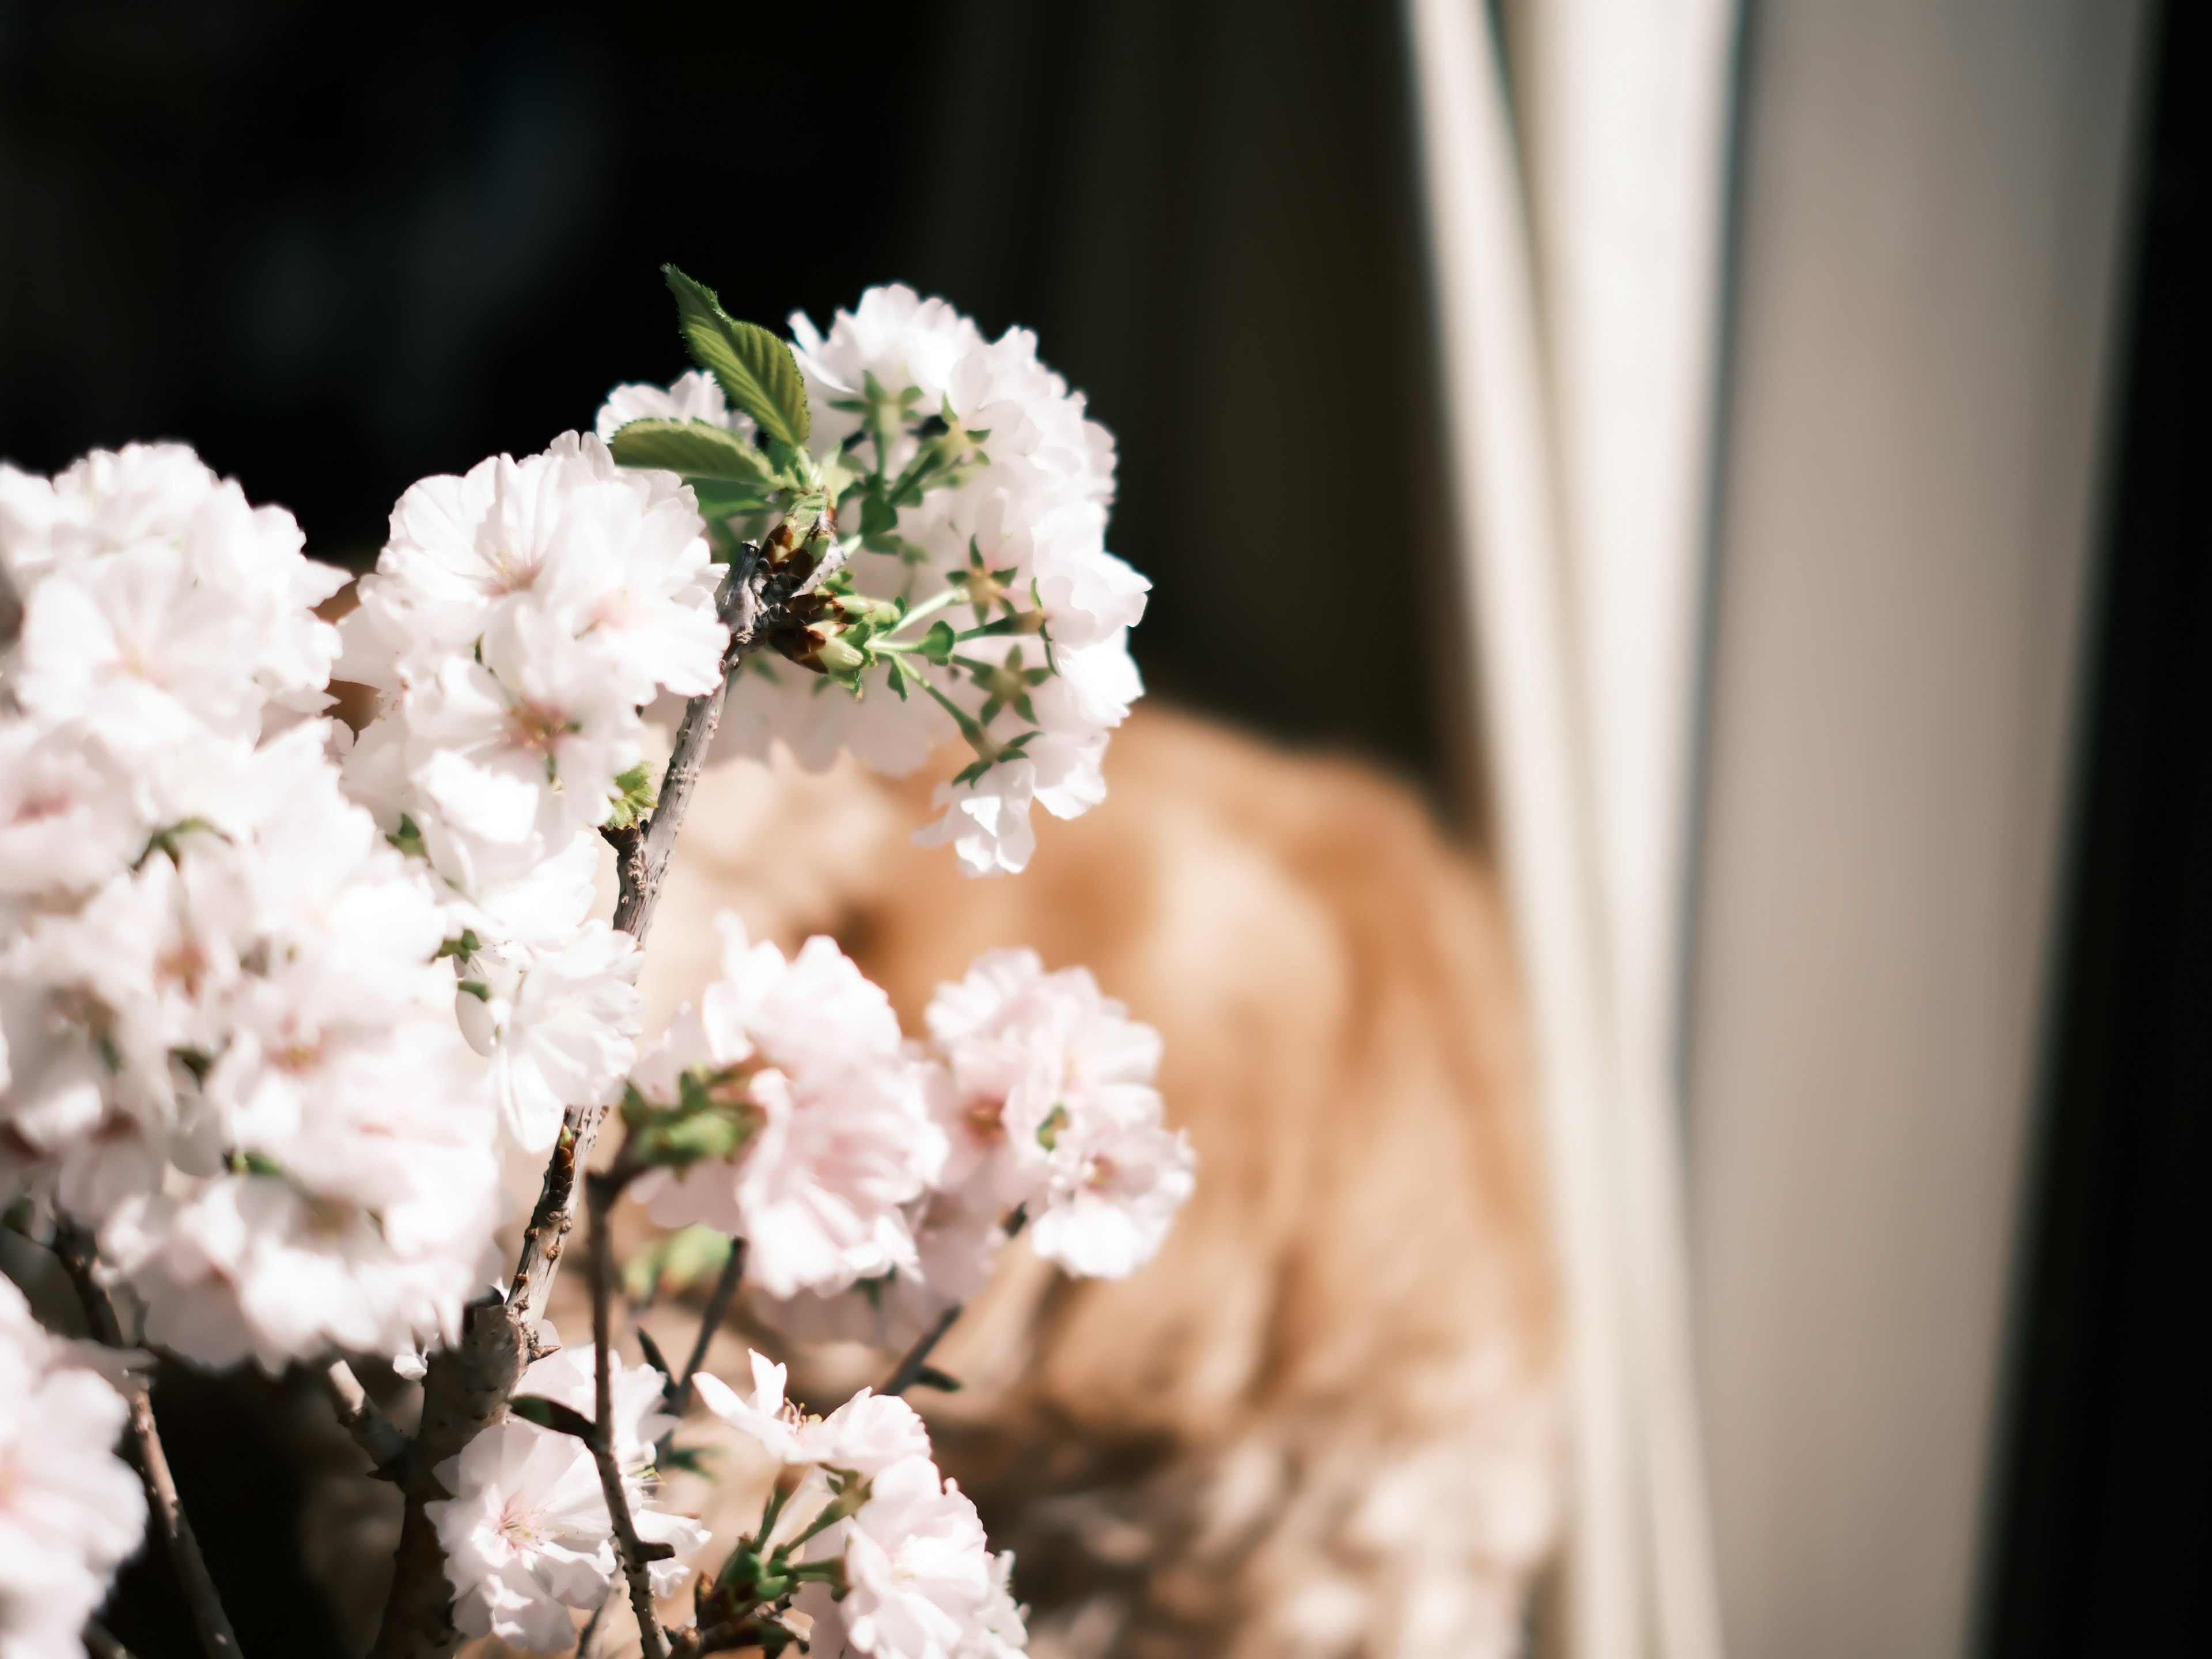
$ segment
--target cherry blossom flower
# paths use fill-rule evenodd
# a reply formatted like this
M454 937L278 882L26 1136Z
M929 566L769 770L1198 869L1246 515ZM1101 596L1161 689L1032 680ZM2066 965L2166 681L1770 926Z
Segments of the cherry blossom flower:
M830 1656L850 1651L890 1659L951 1659L964 1652L991 1659L1022 1643L1020 1615L1006 1591L1011 1557L994 1565L973 1504L939 1474L919 1415L902 1400L862 1390L824 1419L805 1415L784 1399L785 1368L756 1352L751 1355L752 1389L746 1396L705 1372L694 1379L703 1403L726 1422L755 1438L786 1468L805 1470L769 1539L803 1540L805 1561L841 1561L845 1595L836 1599L823 1583L809 1584L796 1605L811 1619L813 1650Z
M605 1497L590 1449L583 1440L511 1416L480 1434L438 1474L454 1498L425 1506L437 1530L455 1590L454 1621L465 1635L495 1635L508 1644L542 1651L571 1648L576 1637L568 1609L594 1607L614 1589L617 1566ZM710 1534L695 1521L652 1508L653 1443L675 1424L660 1408L664 1376L649 1366L630 1367L610 1355L613 1442L634 1522L641 1537L688 1556L706 1545ZM584 1348L557 1352L531 1364L516 1389L519 1397L544 1397L590 1419L596 1407L592 1352ZM649 1574L656 1595L673 1595L690 1571L679 1559L652 1562Z
M703 421L736 433L750 441L755 431L754 422L740 411L730 410L720 390L710 374L696 369L685 372L666 388L644 384L620 385L610 392L596 419L595 434L604 442L610 442L621 427L640 418Z
M812 1559L842 1557L848 1593L836 1601L820 1585L810 1585L795 1604L814 1619L811 1650L831 1659L848 1651L881 1659L951 1659L982 1636L987 1618L995 1635L1006 1632L1005 1611L994 1596L994 1567L975 1505L924 1455L890 1464L869 1480L867 1500L850 1517L821 1534L809 1549Z
M525 1152L544 1152L556 1138L567 1106L611 1104L633 1056L642 1014L635 980L643 962L634 939L594 918L583 923L562 948L538 950L519 943L488 945L465 958L454 1003L460 1029L476 1051L492 1059L492 1087L511 1139Z
M343 675L378 688L385 704L345 761L347 787L395 842L420 855L445 885L458 953L459 1015L472 1044L493 1061L493 1087L510 1141L532 1152L550 1145L566 1109L604 1103L634 1060L638 1023L635 951L600 924L586 925L599 849L592 834L642 776L643 728L637 710L659 690L695 696L716 684L727 631L714 614L714 572L690 492L668 477L618 468L599 438L566 434L538 456L490 459L462 477L424 479L401 498L377 572L362 581L360 606L343 621Z
M928 1456L927 1431L911 1407L895 1396L877 1395L865 1388L826 1418L807 1417L784 1397L787 1369L755 1351L750 1355L753 1384L750 1396L740 1395L714 1375L702 1371L693 1380L702 1402L721 1419L750 1436L786 1467L817 1466L871 1480L892 1465Z
M105 1267L143 1297L152 1339L212 1364L251 1354L270 1368L335 1345L387 1349L450 1330L489 1261L499 1200L489 1097L453 1022L449 973L436 964L447 921L424 869L398 854L339 787L336 731L315 718L338 636L309 611L343 576L301 557L298 528L281 511L253 508L179 446L94 454L52 482L0 471L0 553L25 604L22 647L0 669L18 714L0 728L14 880L0 937L0 1033L8 1062L0 1117L9 1133L11 1184L38 1183L99 1235Z
M889 1002L827 939L812 939L790 962L771 944L750 945L739 921L723 916L723 976L707 990L696 1013L686 1008L631 1075L640 1101L665 1113L679 1109L687 1076L714 1109L734 1115L732 1152L646 1173L632 1190L662 1225L702 1224L749 1240L748 1274L772 1296L843 1285L915 1261L902 1206L922 1194L944 1158L945 1139L924 1109L919 1072L903 1051Z
M1036 360L1035 337L1018 329L993 342L945 302L896 286L870 289L824 333L801 314L790 323L812 411L810 445L823 464L872 470L873 481L850 486L841 507L842 575L855 595L906 607L886 635L902 667L865 670L848 692L827 692L808 667L756 653L734 685L718 750L761 755L779 742L814 770L847 751L890 775L911 773L941 744L964 737L977 756L977 775L939 792L943 817L921 839L954 844L969 874L1019 871L1034 851L1030 805L1073 817L1103 799L1105 740L1142 689L1125 636L1143 613L1149 582L1103 548L1115 463L1111 436L1085 416L1084 398ZM726 410L714 384L695 372L668 388L618 387L598 416L604 438L641 418L701 420L750 434L750 423ZM951 642L916 656L926 618L949 629ZM924 451L957 431L957 455Z
M438 1531L447 1576L455 1589L453 1621L465 1636L494 1635L514 1645L540 1651L563 1650L574 1645L575 1629L567 1609L594 1607L611 1591L617 1568L605 1495L589 1449L581 1441L512 1417L480 1432L453 1462L440 1466L439 1479L455 1497L425 1506Z
M711 1534L695 1520L653 1507L659 1476L654 1466L657 1443L676 1427L678 1419L663 1410L666 1377L652 1365L627 1366L617 1354L609 1354L613 1454L623 1475L634 1526L645 1541L669 1545L675 1558L649 1563L648 1575L656 1596L674 1595L691 1571L684 1559L707 1544ZM580 1346L556 1352L532 1364L517 1388L518 1396L535 1396L554 1401L588 1419L595 1416L594 1349Z
M93 453L51 481L0 465L0 562L26 606L19 659L11 677L20 702L48 721L82 717L87 738L142 756L201 726L251 739L267 706L307 714L319 711L338 635L309 610L343 585L344 572L304 559L299 527L281 508L250 507L236 483L218 478L182 445L161 444Z
M495 456L463 476L423 479L400 498L377 573L361 583L361 605L340 624L346 652L338 673L393 694L435 674L449 654L466 654L505 617L535 612L584 643L620 695L644 702L656 684L690 695L712 683L725 637L713 617L713 571L690 493L665 475L619 469L598 438L565 433L544 453L520 459Z
M1012 1551L1001 1552L992 1559L990 1585L982 1605L971 1622L954 1659L1013 1659L1027 1651L1026 1608L1014 1601L1012 1589Z
M38 1325L15 1285L0 1277L0 1654L9 1659L79 1659L83 1625L104 1600L115 1568L139 1547L147 1510L140 1481L112 1449L130 1412L118 1391Z

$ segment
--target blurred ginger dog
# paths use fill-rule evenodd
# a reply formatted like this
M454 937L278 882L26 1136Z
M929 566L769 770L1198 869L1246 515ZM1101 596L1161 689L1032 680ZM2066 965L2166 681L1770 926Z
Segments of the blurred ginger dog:
M1165 1039L1160 1089L1200 1153L1197 1188L1154 1262L1124 1281L1066 1281L1017 1241L934 1357L962 1391L917 1394L943 1466L977 1502L995 1549L1012 1547L1037 1659L1499 1659L1518 1650L1530 1587L1556 1536L1561 1498L1558 1337L1534 1133L1522 1079L1518 995L1494 894L1406 790L1352 763L1285 755L1210 723L1150 708L1128 720L1108 754L1109 803L1072 823L1039 817L1038 852L1022 877L968 881L948 851L911 847L933 781L731 763L702 780L658 913L643 981L649 1034L720 971L714 915L726 907L788 951L812 933L831 933L888 994L912 1032L933 988L986 948L1028 945L1052 968L1081 964ZM321 1468L304 1524L308 1559L359 1642L373 1632L398 1525L391 1491L358 1480L358 1455L318 1409ZM678 1443L705 1449L714 1480L672 1471L667 1506L702 1516L715 1534L699 1562L711 1569L757 1519L769 1474L754 1443L695 1409ZM891 1358L849 1347L811 1352L763 1334L760 1346L792 1361L793 1396L824 1406L888 1372ZM643 1321L670 1354L689 1351L702 1284L689 1305L659 1305ZM572 1340L591 1328L584 1273L558 1280L550 1315ZM709 1351L709 1370L742 1378L749 1334L740 1310ZM637 1650L634 1629L617 1594L591 1659ZM622 1206L616 1232L625 1259L655 1235L636 1205Z
M1555 1322L1514 977L1495 897L1406 791L1353 764L1287 756L1195 719L1147 708L1115 737L1108 805L1072 823L1040 818L1038 853L1018 878L967 881L946 852L911 848L931 782L731 763L708 774L687 820L644 973L650 1032L719 971L714 915L726 907L788 951L811 933L830 933L889 994L912 1032L933 988L985 948L1027 944L1052 968L1079 963L1165 1038L1161 1091L1200 1152L1199 1185L1157 1261L1126 1281L1071 1283L1017 1244L936 1355L963 1391L918 1395L945 1467L978 1502L995 1547L1017 1551L1016 1584L1042 1659L1499 1655L1516 1650L1530 1582L1553 1539L1559 1513ZM888 1370L889 1357L845 1351L794 1363L794 1391L830 1400ZM758 1491L733 1480L698 1497L724 1549L757 1515ZM743 1376L744 1338L726 1333L711 1361L724 1376ZM587 1329L578 1284L567 1284L562 1328ZM625 1206L633 1247L651 1226ZM721 1429L696 1413L686 1438Z

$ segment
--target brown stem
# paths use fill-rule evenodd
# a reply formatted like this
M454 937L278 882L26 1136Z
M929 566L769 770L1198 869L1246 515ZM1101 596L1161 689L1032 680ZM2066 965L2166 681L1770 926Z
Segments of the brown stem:
M653 809L641 831L622 852L622 885L613 925L644 942L690 799L718 727L732 677L761 638L766 609L758 552L749 544L733 562L718 600L718 614L731 631L720 679L713 690L686 703Z
M594 1425L590 1443L612 1524L617 1552L641 1633L643 1659L668 1659L668 1646L658 1624L650 1583L649 1559L665 1559L671 1552L666 1545L647 1546L636 1533L613 1443L611 1363L610 1309L614 1278L613 1254L606 1238L605 1214L627 1180L624 1175L611 1171L586 1178L586 1194L590 1246L593 1265Z
M332 1360L321 1376L339 1421L371 1459L374 1474L394 1479L399 1465L410 1451L410 1438L395 1426L368 1395L348 1362L341 1358Z
M932 1353L963 1311L965 1303L956 1303L942 1313L936 1322L917 1340L899 1362L881 1391L885 1395L900 1395L920 1381ZM1003 1223L1006 1240L1010 1242L1022 1232L1028 1218L1025 1205L1018 1205Z
M433 1355L425 1376L421 1424L398 1474L406 1500L393 1579L373 1654L374 1659L419 1659L449 1653L461 1640L452 1618L452 1588L445 1576L445 1557L426 1505L453 1495L439 1482L438 1468L458 1455L502 1409L527 1361L521 1312L493 1296L470 1305L465 1311L460 1341Z
M452 1589L444 1575L444 1558L425 1504L448 1497L434 1473L497 1417L537 1348L535 1327L573 1222L577 1173L587 1168L605 1107L570 1107L549 1162L507 1298L472 1305L459 1343L431 1354L425 1379L423 1421L400 1473L407 1499L393 1580L372 1659L442 1659L460 1640L452 1621ZM772 612L786 598L750 545L733 564L717 600L717 612L732 632L716 688L689 701L653 810L641 837L634 831L617 863L622 883L614 924L643 944L678 830L726 700L730 678L765 632Z
M880 1391L884 1395L900 1395L920 1380L931 1354L960 1316L965 1304L957 1303L945 1310L933 1327L922 1334L906 1352Z
M720 1327L742 1277L747 1252L744 1238L732 1239L732 1249L703 1311L696 1340L679 1378L670 1378L664 1395L668 1411L680 1417L687 1407L695 1378L704 1362L714 1337Z
M131 1413L125 1449L145 1486L152 1519L160 1528L178 1582L190 1609L201 1646L210 1659L238 1659L240 1646L176 1489L151 1405L149 1382L133 1374L127 1394ZM90 1234L65 1219L57 1226L54 1249L77 1292L94 1337L105 1346L124 1346L120 1322L112 1298L94 1277L95 1246Z

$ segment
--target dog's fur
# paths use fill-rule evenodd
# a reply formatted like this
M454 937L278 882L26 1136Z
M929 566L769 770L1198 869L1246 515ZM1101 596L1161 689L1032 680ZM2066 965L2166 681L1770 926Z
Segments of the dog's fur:
M810 933L831 933L885 988L911 1031L933 989L985 947L1030 944L1054 967L1082 963L1165 1038L1162 1092L1200 1153L1199 1187L1155 1263L1125 1282L1068 1284L1020 1249L940 1351L963 1392L922 1398L946 1468L980 1503L995 1542L1015 1548L1041 1650L1079 1656L1486 1655L1512 1649L1530 1575L1554 1534L1556 1336L1513 976L1495 896L1479 872L1444 844L1411 793L1352 763L1288 757L1202 721L1149 709L1131 720L1109 752L1109 800L1073 823L1043 819L1032 867L1017 879L965 881L945 853L911 848L928 787L740 764L709 773L688 821L646 969L650 1028L714 973L714 913L726 905L788 947Z
M650 1031L716 973L720 908L789 948L813 932L836 936L916 1030L932 990L985 947L1029 944L1053 967L1080 963L1165 1037L1161 1091L1200 1153L1198 1188L1156 1262L1122 1283L1067 1283L1017 1243L938 1355L964 1389L919 1396L945 1467L978 1502L995 1546L1018 1551L1017 1585L1043 1659L1258 1659L1262 1656L1481 1659L1516 1650L1529 1589L1559 1526L1558 1330L1523 1068L1518 997L1496 897L1479 869L1445 844L1411 793L1355 764L1285 755L1198 720L1147 709L1115 737L1106 805L1073 823L1042 819L1032 867L1016 879L965 881L945 851L912 848L930 784L732 763L702 779L659 909L644 981ZM705 1516L724 1549L756 1516L765 1473L713 1419L696 1413L682 1438L715 1446L720 1481L675 1478L670 1504ZM886 1369L885 1357L845 1351L797 1358L795 1391L826 1404ZM669 1352L684 1352L696 1311L663 1308L647 1318ZM555 1320L572 1337L589 1328L576 1273L556 1293ZM733 1328L716 1341L711 1368L741 1377L746 1335ZM641 1243L647 1223L624 1206L626 1243Z

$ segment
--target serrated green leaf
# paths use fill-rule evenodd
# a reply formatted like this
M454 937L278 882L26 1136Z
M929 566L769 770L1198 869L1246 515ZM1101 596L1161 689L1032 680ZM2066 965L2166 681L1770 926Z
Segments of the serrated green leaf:
M606 824L617 830L633 828L657 805L657 786L646 763L642 763L616 776L614 799Z
M675 471L689 479L710 480L742 486L762 496L776 487L774 471L765 453L726 428L705 421L647 417L630 422L617 430L608 446L618 465Z
M767 436L791 445L804 445L811 431L811 414L797 364L787 343L763 327L730 318L721 308L715 294L670 264L661 269L678 307L678 327L695 362L714 376L731 402L751 416Z

